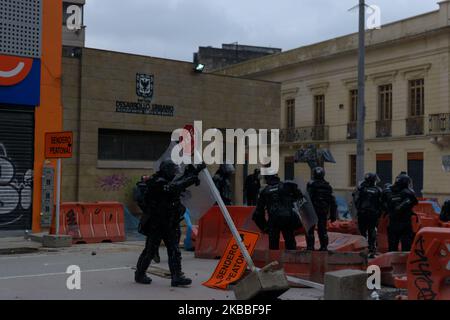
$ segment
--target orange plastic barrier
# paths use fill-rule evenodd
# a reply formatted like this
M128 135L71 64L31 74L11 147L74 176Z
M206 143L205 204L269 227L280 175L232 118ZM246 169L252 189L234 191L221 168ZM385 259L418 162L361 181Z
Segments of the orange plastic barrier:
M381 281L382 285L389 286L393 287L396 286L395 278L400 278L406 276L406 264L408 259L409 253L401 252L390 252L377 257L369 261L369 265L376 265L380 267L381 273Z
M435 210L432 204L433 203L428 202L420 201L413 209L415 213L423 213L432 216L434 215L439 217L438 213Z
M279 267L284 269L287 275L304 279L320 283L324 283L324 274L327 272L349 269L360 270L367 270L367 260L363 254L355 252L327 252L296 250L298 251L273 251L268 250L264 251L254 251L253 258L256 266L261 268L274 261L279 262Z
M198 236L196 240L195 253L195 258L216 259L221 257L231 235L231 233L218 207L213 207L200 219L199 223ZM362 236L329 232L330 243L329 250L340 252L358 252L367 249L367 242ZM252 219L252 214L255 207L227 207L237 228L254 232L260 233L260 231ZM257 243L255 252L260 251L264 252L268 250L268 235L262 234ZM306 248L306 242L304 234L296 237L297 241L297 248L302 249ZM284 240L282 236L280 238L280 249L284 251ZM316 248L320 246L318 237L316 234Z
M341 233L348 234L359 235L359 231L358 227L357 222L352 220L350 221L341 221L339 220L333 223L329 222L328 227L328 231L331 232Z
M113 202L99 202L97 203L65 203L61 205L60 214L60 230L59 234L64 235L72 235L74 244L85 243L118 242L125 241L124 212L122 204ZM54 223L50 229L50 234L56 234ZM54 213L52 221L56 221Z
M225 250L229 240L232 235L218 206L214 206L199 220L198 233L196 240L195 251L195 257L198 258L213 259L220 258ZM236 228L241 229L258 232L257 228L242 228L245 222L250 218L250 220L255 207L247 207L229 206L228 210L235 224Z
M450 300L450 229L444 228L422 228L416 236L413 247L408 259L407 266L407 278L408 300Z

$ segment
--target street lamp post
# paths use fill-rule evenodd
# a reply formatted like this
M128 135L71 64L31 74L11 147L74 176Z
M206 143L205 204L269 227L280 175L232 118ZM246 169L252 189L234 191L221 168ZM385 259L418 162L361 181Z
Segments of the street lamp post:
M356 174L357 182L362 180L364 176L365 141L365 0L359 0L359 37L358 60L358 95L357 118L357 153Z

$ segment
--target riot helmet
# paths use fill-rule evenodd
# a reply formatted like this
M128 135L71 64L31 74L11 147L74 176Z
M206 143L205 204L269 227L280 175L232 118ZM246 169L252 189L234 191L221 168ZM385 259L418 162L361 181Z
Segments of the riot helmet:
M316 180L323 180L325 177L325 170L321 167L317 167L313 169L313 179Z
M164 177L165 178L169 180L173 180L178 173L179 175L180 171L179 166L169 159L170 160L164 160L160 165L160 172Z
M373 173L367 173L364 178L365 183L369 186L374 186L380 182L380 180L377 174Z
M401 174L396 178L395 185L398 188L403 189L408 188L412 188L412 181L410 177L406 174Z

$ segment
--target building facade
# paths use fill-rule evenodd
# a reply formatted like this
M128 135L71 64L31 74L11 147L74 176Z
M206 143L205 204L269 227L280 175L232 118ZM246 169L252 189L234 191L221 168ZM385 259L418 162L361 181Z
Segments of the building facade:
M199 47L198 52L194 53L194 63L204 64L205 68L204 71L209 72L246 61L257 58L273 54L279 53L283 50L276 48L263 47L244 45L240 45L236 43L234 44L222 44L222 48L206 47Z
M118 201L124 203L134 212L139 211L132 200L132 189L141 176L154 173L153 166L169 145L172 131L198 120L203 122L203 129L213 128L224 129L267 129L278 128L280 116L280 84L268 81L241 79L233 77L194 72L193 63L84 48L77 57L69 54L63 58L63 85L64 129L74 132L74 159L63 160L63 201ZM234 203L242 204L244 175L254 168L248 166L237 166L234 181ZM209 169L214 174L215 166Z
M61 83L61 43L62 5L61 1L43 0L24 0L20 1L0 0L0 7L0 208L0 231L32 230L36 232L40 231L41 225L49 222L49 217L42 214L45 210L45 200L42 196L43 192L43 175L45 170L54 171L55 161L46 161L44 153L45 132L59 132L62 128ZM49 197L53 197L53 189L48 192Z
M371 30L366 32L366 118L365 171L379 173L383 183L391 183L400 172L405 171L413 178L415 191L422 196L443 199L450 196L450 173L443 171L443 164L450 152L450 1L441 1L438 10L383 26L378 30ZM217 73L248 78L282 82L281 96L282 114L281 122L284 166L282 173L287 179L297 175L309 180L310 171L306 164L294 163L294 155L296 151L311 144L329 149L336 160L336 164L326 163L327 176L338 192L348 197L356 183L357 58L358 34L346 36L281 53L277 55L260 58L225 68Z

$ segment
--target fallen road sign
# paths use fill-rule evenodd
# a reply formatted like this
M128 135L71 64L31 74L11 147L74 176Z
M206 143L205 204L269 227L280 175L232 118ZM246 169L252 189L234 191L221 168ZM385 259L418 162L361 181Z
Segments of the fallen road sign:
M206 286L215 289L226 290L229 285L239 280L243 275L247 267L247 264L234 238L232 237L229 242L227 247L212 276L207 282L202 284ZM257 233L240 230L239 232L248 251L251 255L255 248L260 235Z

